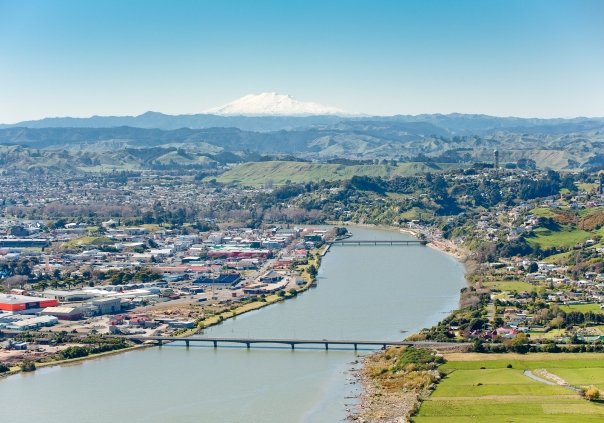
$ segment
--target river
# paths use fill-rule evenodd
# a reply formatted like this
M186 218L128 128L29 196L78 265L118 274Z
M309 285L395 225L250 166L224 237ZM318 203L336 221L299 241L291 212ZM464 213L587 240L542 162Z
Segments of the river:
M366 352L331 348L327 352L321 347L290 350L288 346L245 349L237 346L214 349L210 347L169 345L161 348L144 349L69 365L39 369L32 374L18 374L0 381L0 408L3 422L13 423L39 421L47 423L120 422L324 422L329 423L343 420L356 392L350 373L351 363ZM405 335L402 331L412 332L435 323L457 306L459 291L465 284L463 266L450 256L424 246L334 246L324 258L318 274L318 286L295 298L238 317L206 330L205 334L216 336L333 339L401 340ZM354 239L411 239L406 235L392 231L353 227Z

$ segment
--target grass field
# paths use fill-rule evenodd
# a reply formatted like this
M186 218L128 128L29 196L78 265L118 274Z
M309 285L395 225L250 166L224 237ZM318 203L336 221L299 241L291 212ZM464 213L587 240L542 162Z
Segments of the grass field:
M545 258L543 261L548 263L557 264L561 264L563 263L575 254L576 254L576 251L567 251L569 252L565 252L553 255Z
M577 186L582 190L587 192L591 192L597 188L598 186L598 184L594 183L578 183Z
M600 368L599 369L589 368L570 368L565 369L557 369L551 372L561 377L569 383L573 385L584 386L594 385L600 389L604 389L604 369Z
M552 210L552 209L545 207L540 207L531 210L531 213L539 217L553 217L556 215L555 214Z
M565 329L551 329L546 332L544 331L534 331L532 330L527 333L530 335L531 339L552 339L566 336L567 334Z
M575 423L604 421L604 404L586 401L573 391L565 387L545 384L531 379L523 374L524 370L544 369L563 378L572 385L581 386L595 385L599 387L604 386L604 362L602 354L549 354L543 353L527 355L509 354L468 354L459 353L446 355L448 362L439 368L448 374L437 386L431 397L423 403L414 421L419 423L446 422L488 422L492 423L507 422L571 422Z
M303 162L275 161L255 162L237 165L215 178L218 182L227 183L238 183L243 185L260 186L268 182L278 185L284 184L288 181L298 183L324 180L329 181L350 179L354 176L376 176L387 177L397 175L409 175L429 171L434 171L435 169L423 163L402 163L396 166L386 165L357 165L349 166L334 164L323 164Z
M519 281L495 281L491 282L485 282L481 285L502 291L506 291L529 292L536 291L539 287L531 284L527 282Z
M535 237L527 238L527 240L530 244L539 246L539 247L544 249L555 248L569 248L575 245L583 242L592 237L592 233L577 229L570 229L563 226L560 231L554 231L544 228L538 228L534 230Z
M115 242L109 238L103 237L85 236L76 239L70 240L62 245L66 248L72 248L83 245L93 245L97 246L111 244Z
M604 309L600 309L600 304L578 304L574 305L561 305L559 309L565 312L578 311L584 313L589 312L600 313L604 313Z

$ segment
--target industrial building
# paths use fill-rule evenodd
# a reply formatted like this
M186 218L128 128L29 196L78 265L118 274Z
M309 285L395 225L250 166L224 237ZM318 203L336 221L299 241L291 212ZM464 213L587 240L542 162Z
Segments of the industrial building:
M193 281L193 284L205 284L209 285L214 284L231 285L235 284L241 280L240 274L236 273L224 273L214 277L202 276L197 279Z
M11 330L25 331L28 330L34 330L44 326L51 326L58 323L58 318L54 316L34 316L36 317L19 315L12 314L14 315L4 315L0 316L0 328Z
M43 297L55 299L62 302L72 302L85 301L95 297L94 293L88 291L76 290L69 291L59 290L53 290L47 289L41 294L45 296Z
M41 312L41 315L45 315L54 316L61 320L78 320L84 317L85 311L82 307L60 306L56 307L48 307Z
M13 248L18 249L29 248L33 248L37 247L40 248L44 248L50 246L50 243L48 239L19 238L2 238L0 241L0 248Z
M96 306L98 308L99 314L108 314L117 313L121 311L121 298L110 297L108 298L104 298L96 299L92 301L92 305Z
M24 312L37 310L49 307L57 306L60 302L58 300L54 299L26 296L24 295L0 294L0 310L15 312Z

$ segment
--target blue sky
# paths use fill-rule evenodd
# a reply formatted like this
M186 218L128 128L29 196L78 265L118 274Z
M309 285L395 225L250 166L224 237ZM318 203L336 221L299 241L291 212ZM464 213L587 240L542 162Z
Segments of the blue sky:
M73 116L137 114L150 110L168 113L198 113L250 93L273 91L351 111L373 114L470 113L540 117L604 116L604 1L593 0L371 1L350 0L314 1L170 1L0 0L0 123L52 116Z

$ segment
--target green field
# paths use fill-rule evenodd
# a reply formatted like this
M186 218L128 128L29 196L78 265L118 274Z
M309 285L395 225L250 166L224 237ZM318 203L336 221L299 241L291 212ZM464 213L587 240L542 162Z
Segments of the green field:
M430 171L439 170L422 163L402 163L396 166L386 165L354 165L350 166L334 164L323 164L303 162L275 161L255 162L237 165L215 178L218 182L227 183L238 183L243 185L260 186L269 182L279 186L289 181L296 183L341 180L350 179L354 176L373 176L388 177L398 175L410 175Z
M578 304L574 305L561 305L559 309L565 312L578 311L584 313L589 312L600 313L604 313L604 309L600 309L600 304Z
M566 262L573 254L576 254L576 251L570 251L566 252L555 254L545 258L543 261L547 263L558 264L562 264Z
M532 330L527 333L530 335L531 339L552 339L567 336L566 330L564 329L551 329L546 332L544 331L540 331Z
M483 286L495 289L502 291L506 291L529 292L536 291L539 287L531 284L527 282L519 281L495 281L493 282L486 282L482 283Z
M600 368L599 369L589 368L569 368L565 369L556 369L551 372L561 377L569 383L573 385L582 386L588 386L593 385L604 390L604 369Z
M112 244L116 241L114 241L109 238L104 237L84 236L79 238L68 241L63 244L63 248L73 248L78 246L89 245L99 246L104 245Z
M577 229L571 229L563 226L560 231L555 231L545 228L538 228L534 230L535 237L527 238L527 240L530 244L539 246L539 247L544 249L555 248L569 248L575 245L583 242L592 237L592 233Z
M583 386L595 385L601 388L604 384L604 354L536 354L523 356L515 354L452 354L447 356L448 362L439 368L448 375L439 383L429 399L423 402L417 415L413 420L418 423L447 422L570 422L574 423L604 421L604 404L583 400L576 392L565 387L538 382L523 374L524 370L545 369L554 374L563 378L572 385Z
M552 210L552 209L545 207L540 207L531 210L531 213L539 217L553 217L556 215Z
M594 183L578 183L577 185L582 191L591 192L597 188L598 186L598 184Z

